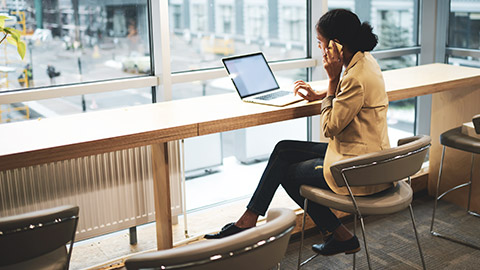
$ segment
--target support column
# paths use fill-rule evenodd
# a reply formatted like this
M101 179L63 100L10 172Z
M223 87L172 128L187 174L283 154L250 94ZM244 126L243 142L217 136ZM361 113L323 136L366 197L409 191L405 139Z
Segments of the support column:
M361 22L368 21L366 22L371 22L371 8L372 6L371 1L373 0L366 0L368 1L362 0L355 0L355 12L359 18Z
M183 26L184 29L190 29L190 0L183 0L183 11L182 9L183 23L184 23Z
M275 39L279 37L279 31L278 26L280 25L279 22L278 9L279 11L278 4L278 0L268 0L268 22L269 20L268 29L268 38L271 39Z
M167 143L152 144L152 159L153 179L156 222L157 244L157 250L167 249L173 247L173 236L172 227L171 208L170 195L169 164L167 148Z
M35 10L36 24L37 28L42 29L43 29L43 9L42 0L35 0L34 5L35 3Z
M208 31L211 33L215 33L215 19L216 21L215 14L215 1L213 0L208 0L207 8L207 12L208 16L207 15L208 23Z
M234 9L235 11L235 34L238 36L243 36L244 34L244 0L236 0Z

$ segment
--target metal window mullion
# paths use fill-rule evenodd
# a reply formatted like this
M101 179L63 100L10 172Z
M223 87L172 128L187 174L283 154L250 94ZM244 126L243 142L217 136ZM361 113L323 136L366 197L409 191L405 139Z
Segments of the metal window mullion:
M416 54L420 54L420 46L413 46L411 47L401 48L384 50L376 51L372 51L371 53L377 60L382 59L398 57L406 55Z
M480 50L476 49L456 48L451 47L447 47L446 50L446 54L447 56L462 57L469 57L480 58Z
M315 27L318 20L322 15L328 11L328 0L314 1L312 0L310 7L311 7L310 14L310 22L311 26L310 28L311 34L310 32L311 39L306 42L310 42L310 50L309 54L312 60L315 60L316 64L315 66L311 68L311 75L310 79L313 81L323 80L327 78L326 74L323 68L322 55L322 51L318 47L317 40L316 31ZM321 123L320 116L314 116L310 118L311 123L309 132L310 134L308 139L312 141L327 141L327 139L321 135Z
M19 102L38 100L71 96L75 96L85 94L90 94L136 88L150 87L158 85L158 81L157 77L151 76L147 76L143 77L139 77L133 78L91 82L43 88L39 89L17 90L0 93L0 104L9 104Z
M450 0L436 0L434 1L421 1L421 26L420 37L421 51L419 64L423 65L437 62L444 63L446 58L445 55L448 32L448 23L450 8ZM432 95L418 96L416 99L415 134L430 134L431 109L432 103Z
M219 78L228 76L224 68L213 68L215 69L193 71L177 73L171 74L171 83L174 84L179 83L183 83L197 81L202 81ZM270 66L273 71L290 70L288 69L305 68L312 67L316 66L316 59L302 59L300 60L296 60L284 61L269 63Z
M172 100L172 91L171 87L172 83L171 66L170 34L169 27L169 17L168 10L169 6L168 1L151 1L152 5L152 14L159 14L159 16L152 16L152 32L154 59L153 63L154 63L155 76L159 77L159 81L163 87L163 100L157 98L157 101L167 101Z

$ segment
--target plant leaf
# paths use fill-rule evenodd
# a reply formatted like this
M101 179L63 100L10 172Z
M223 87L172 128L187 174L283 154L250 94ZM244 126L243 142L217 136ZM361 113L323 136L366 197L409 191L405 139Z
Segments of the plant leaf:
M20 40L21 33L16 29L8 27L6 27L5 29L4 27L4 32L8 33L16 40Z
M1 15L3 16L0 16L0 27L1 27L3 28L5 24L5 20L9 19L9 17L5 16Z
M6 39L8 42L9 43L12 45L17 46L17 40L15 39L10 35L8 35Z
M23 61L25 54L26 50L26 46L24 42L20 40L17 45L17 51Z
M25 43L21 40L17 40L10 35L5 39L8 41L8 42L16 47L17 47L17 51L21 58L23 59L26 51L26 47Z

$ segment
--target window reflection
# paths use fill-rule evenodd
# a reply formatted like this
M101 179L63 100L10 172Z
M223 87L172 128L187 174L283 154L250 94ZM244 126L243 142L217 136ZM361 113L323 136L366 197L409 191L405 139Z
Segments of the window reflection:
M452 47L474 49L480 49L480 1L452 0L450 8L449 29L448 42L448 46Z
M25 57L22 61L17 55L15 48L5 42L0 45L0 72L4 80L0 86L3 91L16 89L68 84L135 76L151 73L150 62L149 34L147 0L132 0L127 2L114 0L100 1L80 0L76 1L58 0L49 0L45 1L17 1L14 6L10 1L1 1L0 9L7 10L10 19L7 24L20 30L27 47Z
M278 141L286 139L307 140L307 118L301 118L287 121L241 129L198 137L185 139L184 146L185 167L187 203L187 210L192 211L251 196L266 165L267 160L273 148ZM173 99L179 99L230 93L237 95L231 80L226 75L224 78L188 83L176 84L172 86ZM307 69L296 69L274 72L279 86L287 88L292 87L294 80L307 80ZM214 189L215 193L207 198L203 195ZM237 102L242 102L239 97Z
M221 66L221 58L225 56L259 51L263 51L268 61L302 58L306 58L306 1L286 0L273 1L263 0L245 0L241 1L227 0L193 0L189 1L177 0L170 0L169 6L171 37L172 71L175 72L209 68Z
M412 46L418 43L417 33L418 33L418 0L398 0L394 1L378 0L370 0L362 1L348 0L346 1L329 1L328 4L329 9L340 8L348 9L356 13L359 17L361 21L367 21L373 26L373 31L378 37L378 44L374 50L384 50ZM387 116L388 130L391 146L397 145L398 139L413 135L415 131L415 109L416 98L390 102ZM404 55L404 56L381 59L377 60L382 70L383 71L408 67L417 65L417 55Z
M151 88L140 88L136 89L129 89L116 91L65 97L21 102L10 104L0 104L0 124L5 123L28 120L33 119L55 117L65 115L102 110L106 109L133 106L144 104L148 104L152 102Z
M389 108L387 114L387 120L390 143L393 146L397 145L398 140L415 134L415 122L416 100L416 96L415 98L411 98L389 102ZM404 56L377 60L383 71L393 69L409 67L417 65L417 55L406 55Z
M372 25L374 32L378 36L379 42L375 50L389 49L417 45L418 22L417 18L418 14L418 0L398 0L394 1L380 0L372 0L360 1L348 0L346 1L328 1L329 9L342 8L350 10L356 13L362 21L368 21Z

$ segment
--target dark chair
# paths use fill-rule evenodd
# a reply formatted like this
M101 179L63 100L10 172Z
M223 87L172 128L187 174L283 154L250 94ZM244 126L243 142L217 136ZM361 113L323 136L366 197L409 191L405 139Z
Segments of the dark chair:
M424 260L415 224L411 203L413 195L413 191L410 185L410 177L420 170L430 145L430 136L420 135L399 140L397 147L392 148L335 162L330 169L337 185L341 187L346 186L349 191L350 195L339 195L327 190L305 185L301 185L300 192L305 199L302 231L298 262L298 269L318 255L312 256L301 264L301 253L303 245L303 239L305 219L305 214L309 200L325 206L355 215L355 230L357 218L360 219L361 227L368 264L371 270L371 265L363 219L363 215L383 215L395 213L409 207L409 210L423 267L426 269ZM374 185L397 182L395 186L379 193L368 196L354 196L349 187ZM353 259L353 268L355 268L355 253ZM402 180L408 178L408 182Z
M74 241L78 219L79 208L75 206L61 206L54 208L36 211L18 215L0 218L0 270L21 269L68 269ZM70 242L68 250L66 246Z
M250 269L270 269L273 267L278 266L286 251L291 233L295 225L296 216L292 210L284 209L271 209L268 213L266 223L231 236L220 239L206 240L171 249L153 252L132 256L125 261L125 265L128 270L147 269L169 269L222 270L227 269L231 270Z
M442 234L438 232L434 231L434 223L437 206L437 202L448 193L463 187L469 187L467 207L467 213L480 218L480 214L477 213L470 210L471 195L472 187L472 177L474 169L474 160L475 154L480 154L480 139L462 133L462 126L448 130L440 135L440 142L443 146L441 161L440 165L433 211L431 226L430 231L432 235L446 239L455 242L469 246L476 249L480 249L479 246L463 241L453 237ZM470 178L468 182L456 186L446 191L440 195L438 194L441 183L442 170L443 166L446 146L448 147L471 153L471 163ZM480 135L480 114L473 117L472 121L474 125L475 132Z

